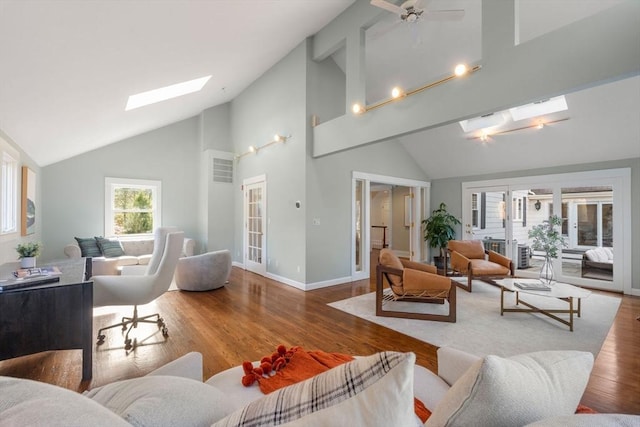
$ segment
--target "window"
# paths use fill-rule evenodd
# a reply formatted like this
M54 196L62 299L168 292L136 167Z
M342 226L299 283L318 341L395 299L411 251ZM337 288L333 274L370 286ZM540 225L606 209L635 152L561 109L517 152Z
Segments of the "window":
M0 212L2 212L0 226L0 235L4 235L13 233L17 233L18 229L18 180L19 158L17 151L10 147L7 143L0 139L0 159L1 163L0 182Z
M480 193L472 193L471 196L472 226L474 228L480 228L480 218L481 214L480 207Z
M522 197L512 198L512 215L513 221L520 222L524 221L523 220L523 205L524 205Z
M149 234L153 233L153 230L161 225L161 181L114 178L105 178L105 236L119 236Z

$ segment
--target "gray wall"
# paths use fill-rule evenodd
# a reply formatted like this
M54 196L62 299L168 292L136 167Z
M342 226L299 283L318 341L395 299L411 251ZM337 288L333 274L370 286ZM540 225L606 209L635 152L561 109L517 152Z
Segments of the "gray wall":
M250 145L261 146L272 140L275 133L292 136L286 143L273 145L265 149L243 157L236 162L235 233L235 247L234 260L242 263L243 200L240 186L245 179L265 174L267 181L267 273L305 283L305 244L306 240L304 223L307 208L305 190L305 161L307 124L306 113L306 68L307 42L305 41L269 70L231 102L230 128L235 153L246 153ZM299 200L303 206L297 210L295 204Z
M517 177L542 175L599 170L605 169L626 168L631 168L631 230L625 230L625 233L632 233L632 248L631 252L632 268L632 287L640 290L640 266L637 262L640 257L640 158L625 160L577 165L571 165L541 169L515 171L504 173L452 178L431 181L431 206L437 206L441 202L445 202L450 212L457 217L462 217L462 183L465 182ZM461 235L461 227L457 228L457 236Z
M207 109L200 114L201 144L203 149L200 174L202 186L201 190L199 220L199 229L202 242L202 251L204 252L228 249L234 252L235 191L239 186L237 182L229 183L213 182L212 170L213 157L220 157L226 159L225 153L231 155L234 151L230 127L230 102L222 105Z
M18 202L18 233L0 237L0 264L8 262L14 262L18 260L18 256L14 248L20 243L35 241L42 242L43 218L43 212L47 211L43 209L42 200L42 189L41 191L42 176L40 167L7 135L0 129L0 137L20 154L20 167L27 166L36 173L36 228L34 233L28 236L21 236L20 229L20 202ZM20 185L17 192L21 195Z
M43 240L46 244L42 258L55 259L64 258L63 249L75 237L99 236L104 234L104 197L105 177L113 177L158 180L162 181L162 225L174 225L183 229L188 237L198 235L198 199L200 180L199 169L200 155L198 118L191 118L45 167L41 169L43 220Z

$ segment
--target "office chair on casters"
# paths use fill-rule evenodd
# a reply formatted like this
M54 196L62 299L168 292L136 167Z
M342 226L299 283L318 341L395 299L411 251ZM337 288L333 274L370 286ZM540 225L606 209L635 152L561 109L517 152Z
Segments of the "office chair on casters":
M168 336L168 328L159 313L139 317L137 306L147 304L151 302L166 292L171 284L176 266L182 250L184 236L184 232L177 232L172 228L158 228L155 233L155 244L154 251L145 275L137 276L133 275L117 276L94 276L92 279L94 283L94 307L118 305L134 305L133 317L123 317L121 322L99 329L97 337L97 345L103 344L105 338L104 331L118 326L122 327L123 331L127 330L125 337L125 349L130 350L133 346L128 334L140 323L156 323L164 336Z

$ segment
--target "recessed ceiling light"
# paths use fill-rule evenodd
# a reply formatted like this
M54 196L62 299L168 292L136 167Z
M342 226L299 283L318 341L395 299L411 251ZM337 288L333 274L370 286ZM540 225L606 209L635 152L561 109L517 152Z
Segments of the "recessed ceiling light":
M128 111L140 107L181 96L201 90L211 77L211 75L204 77L168 86L129 96L125 111Z

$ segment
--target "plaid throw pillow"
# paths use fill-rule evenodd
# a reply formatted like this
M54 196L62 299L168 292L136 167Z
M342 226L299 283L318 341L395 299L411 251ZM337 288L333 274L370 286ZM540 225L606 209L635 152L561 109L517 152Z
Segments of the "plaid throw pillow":
M101 237L94 237L102 253L106 257L117 257L121 256L125 254L121 245L119 241L115 240L111 240Z
M416 359L414 353L383 352L346 363L302 382L275 391L235 412L214 424L212 427L226 427L233 426L254 427L275 426L288 423L288 425L316 425L323 419L325 425L338 425L347 421L350 427L367 426L412 425L416 419L413 409L413 367Z
M76 240L81 250L81 257L99 257L103 256L95 238L81 238L75 237L75 241Z

